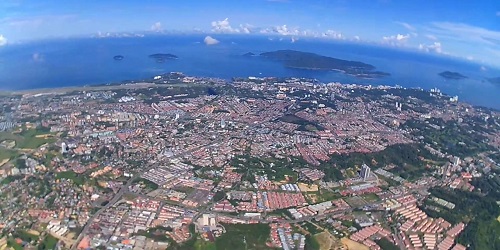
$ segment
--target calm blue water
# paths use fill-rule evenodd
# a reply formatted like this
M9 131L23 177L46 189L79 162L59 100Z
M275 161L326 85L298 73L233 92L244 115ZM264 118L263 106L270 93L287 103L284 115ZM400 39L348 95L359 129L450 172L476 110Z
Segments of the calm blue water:
M228 78L236 76L291 76L316 78L322 81L337 81L348 83L401 85L407 87L421 87L427 89L437 87L447 94L459 95L460 99L478 105L496 108L500 108L500 86L495 86L487 82L484 78L500 76L500 70L490 69L481 72L480 65L417 53L371 46L333 42L300 40L294 43L289 40L269 39L265 37L225 36L216 36L222 43L212 46L207 46L202 42L205 35L178 35L134 38L76 39L61 40L6 46L0 48L0 89L9 90L85 85L148 78L158 74L174 71L180 71L189 75ZM318 72L284 68L280 63L267 61L260 58L249 58L240 56L248 52L259 53L278 49L292 49L311 52L343 59L362 61L376 66L378 70L389 72L392 76L380 79L368 80L360 79L333 72ZM178 60L170 61L160 64L146 56L155 53L170 53L180 56ZM457 71L470 78L458 81L446 80L436 74L445 70ZM113 61L113 56L119 54L126 57L121 61Z

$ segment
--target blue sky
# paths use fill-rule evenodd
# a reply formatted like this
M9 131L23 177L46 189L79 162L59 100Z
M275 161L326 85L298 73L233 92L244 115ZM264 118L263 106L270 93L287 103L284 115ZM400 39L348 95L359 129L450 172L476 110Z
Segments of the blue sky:
M199 32L212 33L215 38L217 33L239 33L247 35L277 35L297 38L312 37L378 44L388 46L418 50L424 53L435 53L453 56L475 61L482 64L500 66L500 1L496 0L459 1L455 0L441 0L437 1L421 0L239 0L145 0L141 1L111 0L63 0L0 0L0 46L6 46L20 42L41 39L74 36L89 36L99 34L130 32L144 34L155 32Z

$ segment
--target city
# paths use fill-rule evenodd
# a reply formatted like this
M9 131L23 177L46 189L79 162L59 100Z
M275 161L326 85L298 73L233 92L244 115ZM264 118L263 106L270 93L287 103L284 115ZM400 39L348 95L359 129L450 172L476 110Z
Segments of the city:
M500 112L463 103L437 89L427 89L333 83L319 83L315 80L300 78L256 77L224 79L186 76L178 71L136 83L61 89L17 92L0 97L3 112L0 120L0 230L0 249L86 249L454 249L465 249L486 234L500 214L500 153Z

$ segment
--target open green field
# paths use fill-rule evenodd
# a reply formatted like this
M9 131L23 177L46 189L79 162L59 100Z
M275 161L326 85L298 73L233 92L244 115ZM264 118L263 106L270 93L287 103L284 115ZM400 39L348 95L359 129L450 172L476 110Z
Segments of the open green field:
M251 225L237 224L223 224L227 232L220 237L216 239L215 245L217 250L223 250L246 249L270 249L266 246L270 233L270 229L269 225L265 224L255 224Z
M0 148L0 162L4 160L10 160L18 156L19 155L16 151L8 149L2 148Z
M14 133L6 132L0 132L0 141L9 140L14 140L16 143L16 148L25 149L35 149L46 143L52 143L56 141L56 138L54 138L54 135L45 131L37 129L27 129L18 134Z

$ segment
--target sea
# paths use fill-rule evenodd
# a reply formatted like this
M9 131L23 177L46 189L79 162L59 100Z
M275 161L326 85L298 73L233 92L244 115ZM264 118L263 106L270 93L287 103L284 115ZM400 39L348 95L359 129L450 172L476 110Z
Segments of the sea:
M0 90L18 90L93 85L152 78L153 76L170 72L182 72L187 75L224 78L256 76L301 77L314 78L325 83L330 82L353 83L369 85L399 85L405 87L437 88L446 94L459 96L459 100L486 107L500 109L500 85L491 84L486 78L500 77L500 69L485 67L474 62L420 52L374 45L339 41L308 39L300 39L293 42L289 37L276 37L233 35L213 35L220 43L213 45L207 45L203 42L205 34L195 35L153 35L142 37L110 38L71 38L15 44L0 47ZM258 57L244 57L243 54L250 52L257 54L281 49L289 49L315 53L340 59L360 61L374 65L378 71L388 72L392 76L376 79L361 79L334 71L327 72L286 68L279 62L271 61ZM147 56L156 53L167 53L177 55L178 59L159 63ZM459 72L469 78L460 80L449 80L437 75L443 71ZM112 59L116 55L121 55L125 58L120 61Z

